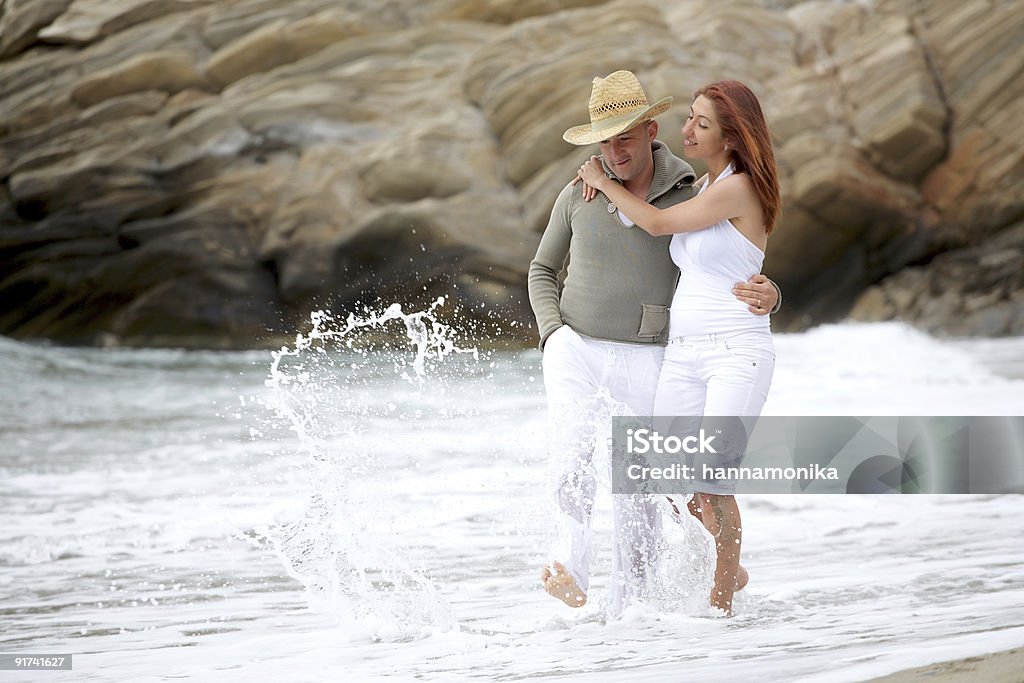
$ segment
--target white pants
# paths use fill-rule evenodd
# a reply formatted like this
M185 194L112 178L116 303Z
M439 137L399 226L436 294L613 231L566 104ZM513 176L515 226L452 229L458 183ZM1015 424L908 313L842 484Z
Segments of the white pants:
M559 532L551 558L560 562L572 573L583 592L589 589L590 531L592 509L597 488L597 467L607 467L608 463L595 464L595 452L609 435L612 415L653 415L655 393L665 348L659 346L605 341L580 335L566 325L551 334L544 346L543 371L553 438L551 446L561 462L556 491ZM614 495L612 499L614 543L608 610L614 616L642 593L661 529L661 519L656 503L645 496Z
M775 352L770 331L752 330L730 333L681 337L671 340L667 346L655 397L654 416L700 416L759 416L767 397L775 367ZM711 494L730 495L735 491L734 483L698 480L693 483L697 491Z

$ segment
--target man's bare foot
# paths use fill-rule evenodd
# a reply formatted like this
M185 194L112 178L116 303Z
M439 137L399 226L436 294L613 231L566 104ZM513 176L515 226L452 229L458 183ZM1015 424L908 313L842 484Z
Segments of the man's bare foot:
M702 511L699 507L694 496L683 506L678 499L674 499L670 496L664 496L670 505L670 515L674 522L681 525L685 525L682 508L685 507L685 513L693 516L703 525Z
M545 566L542 572L542 583L547 593L560 600L568 606L574 608L581 607L586 604L587 596L580 588L570 572L559 562L553 561L550 566Z

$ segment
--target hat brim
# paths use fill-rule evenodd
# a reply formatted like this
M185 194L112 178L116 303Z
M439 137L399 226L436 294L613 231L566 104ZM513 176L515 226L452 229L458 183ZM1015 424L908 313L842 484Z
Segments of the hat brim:
M569 128L563 134L563 139L574 145L588 145L606 140L628 130L646 119L650 119L663 113L670 108L673 99L670 95L656 102L645 109L638 112L635 116L623 123L617 123L606 128L594 129L593 124L585 124Z

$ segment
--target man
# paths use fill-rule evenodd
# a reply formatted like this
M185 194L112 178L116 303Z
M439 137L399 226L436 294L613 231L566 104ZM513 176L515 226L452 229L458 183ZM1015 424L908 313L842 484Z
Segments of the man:
M553 560L541 575L546 592L575 608L587 602L590 523L596 480L593 466L595 421L606 420L612 414L652 415L656 387L667 336L668 311L679 272L669 256L669 237L652 237L629 222L611 203L586 200L574 182L560 192L529 272L529 295L538 325L549 414L556 433L555 447L567 459L558 483L559 535ZM562 137L576 146L599 143L607 173L614 174L628 191L663 209L693 197L694 170L656 139L659 124L653 119L671 107L671 97L650 104L634 73L619 70L604 78L594 78L589 106L591 123L568 129ZM615 495L613 501L615 543L609 612L616 615L632 600L640 596L660 531L660 515L654 502L642 496ZM737 283L732 292L755 313L765 314L776 307L780 296L775 285L759 274L746 283ZM559 288L559 274L569 259L564 285Z

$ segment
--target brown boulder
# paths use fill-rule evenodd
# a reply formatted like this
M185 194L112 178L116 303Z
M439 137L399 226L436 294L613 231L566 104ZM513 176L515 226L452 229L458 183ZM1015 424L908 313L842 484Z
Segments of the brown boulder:
M262 26L224 46L211 56L206 65L206 72L213 81L223 86L255 73L263 73L281 65L297 61L346 38L366 32L366 28L345 20L343 13L327 12L316 16L292 22L281 20Z
M870 321L898 319L910 321L933 333L958 336L974 335L993 336L1024 334L1024 222L993 235L985 244L939 254L930 264L905 269L865 291L858 299L850 314L851 319Z
M356 307L369 301L423 303L442 295L483 319L531 330L524 276L555 196L594 148L575 148L560 139L566 127L585 122L591 79L621 68L636 70L651 97L674 96L677 104L660 119L659 137L680 153L680 130L693 90L711 79L737 78L760 95L774 137L784 201L781 223L769 242L766 272L783 285L786 303L778 327L841 318L862 293L857 316L915 319L928 328L996 334L1015 329L1021 298L1012 269L1015 241L994 247L1024 213L1024 142L1014 133L1022 110L1024 7L1020 3L880 0L876 4L750 0L733 3L566 0L408 2L404 0L125 0L1 0L0 10L0 249L0 332L13 335L128 343L227 343L252 344L267 326L306 320L311 307Z
M67 10L38 33L38 38L46 43L63 44L89 44L135 25L212 3L215 0L119 0L115 3L104 0L72 0Z
M72 0L6 0L0 7L0 59L16 54L36 41L38 31L63 13Z
M950 133L951 154L928 173L922 184L924 199L941 213L947 234L959 243L970 243L1008 224L1024 213L1024 140L1016 131L1024 111L1024 80L1020 76L1020 66L1024 61L1024 7L1018 3L949 3L943 3L943 12L933 7L922 21L921 36L927 45L952 113Z
M157 90L173 94L191 88L203 88L207 82L189 55L179 52L163 52L136 56L122 64L89 76L72 88L70 100L81 107L89 107L114 97L151 90Z

